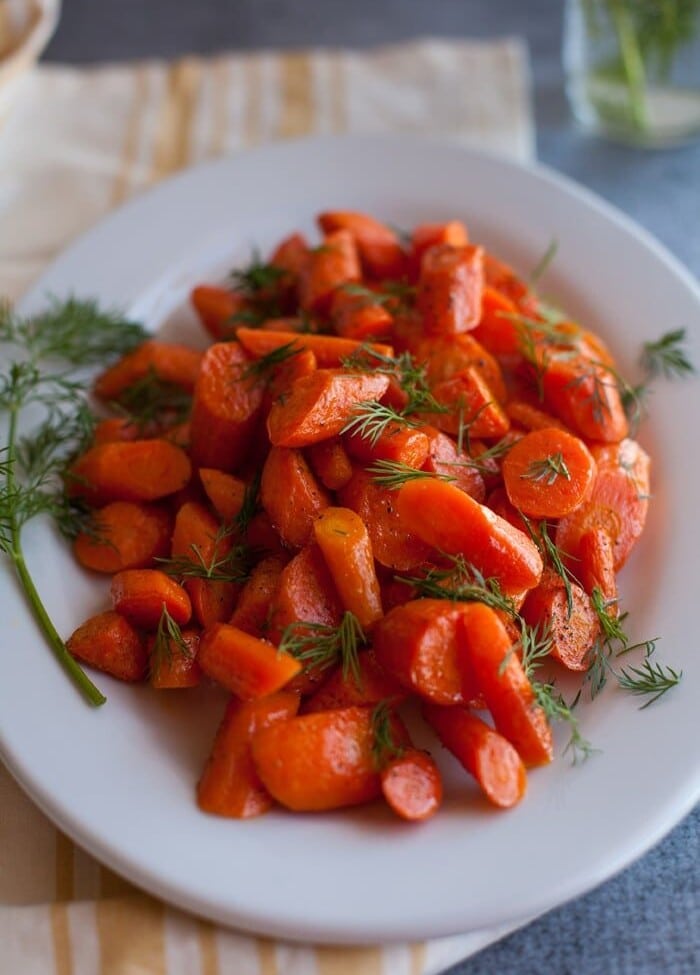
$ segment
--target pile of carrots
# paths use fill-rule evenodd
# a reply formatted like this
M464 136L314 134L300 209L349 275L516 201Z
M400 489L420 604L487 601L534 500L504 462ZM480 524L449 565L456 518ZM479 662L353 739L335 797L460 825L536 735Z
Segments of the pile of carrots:
M268 259L234 275L228 287L201 285L192 292L193 306L213 342L205 353L153 339L98 376L93 393L114 411L96 424L93 445L73 462L66 481L68 493L92 513L73 550L82 567L111 575L112 608L84 622L66 643L75 657L124 681L149 680L154 688L189 688L208 678L231 694L196 793L204 811L228 817L253 817L277 803L296 811L328 810L384 798L406 820L425 820L441 805L442 779L432 756L414 746L398 710L408 698L419 702L422 717L497 807L512 807L526 792L526 769L553 760L552 732L523 658L523 632L545 637L550 665L584 674L600 630L600 599L612 618L617 612L616 576L643 530L648 501L649 459L630 435L612 358L598 337L553 313L514 271L471 240L461 221L417 226L408 237L359 212L327 212L317 218L323 238L315 245L296 233L280 243Z

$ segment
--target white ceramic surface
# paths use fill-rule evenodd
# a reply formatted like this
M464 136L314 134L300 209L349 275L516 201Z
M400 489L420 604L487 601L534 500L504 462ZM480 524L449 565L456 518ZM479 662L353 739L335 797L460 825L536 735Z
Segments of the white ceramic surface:
M517 809L503 813L489 809L453 761L441 756L448 783L445 806L433 820L416 828L397 822L382 806L321 816L296 816L277 811L252 822L226 821L201 815L193 802L193 788L224 704L212 689L184 696L128 687L98 676L109 703L97 712L84 705L44 646L5 564L0 578L4 644L0 704L0 747L7 764L34 799L68 834L106 863L148 890L197 913L237 927L282 937L351 942L418 938L486 927L536 914L583 892L631 862L668 831L700 797L700 678L695 619L700 468L696 436L700 383L660 386L642 438L654 455L653 505L647 533L623 574L623 593L638 635L662 635L658 656L686 672L681 686L648 710L613 688L580 708L584 731L603 752L576 769L564 758L530 775L528 796ZM294 227L311 231L313 214L330 207L364 209L400 226L460 216L478 239L523 269L532 267L552 237L559 241L559 253L542 286L605 337L631 375L640 342L680 325L688 327L697 363L700 292L690 276L650 237L598 199L554 174L431 142L391 137L311 140L277 145L186 172L123 208L67 250L19 306L24 313L41 306L44 293L76 294L127 307L156 327L168 320L175 335L195 334L194 320L184 308L188 288L198 280L216 278L258 244L263 250ZM63 634L106 603L108 583L85 576L47 525L35 524L25 533L28 559L49 609Z

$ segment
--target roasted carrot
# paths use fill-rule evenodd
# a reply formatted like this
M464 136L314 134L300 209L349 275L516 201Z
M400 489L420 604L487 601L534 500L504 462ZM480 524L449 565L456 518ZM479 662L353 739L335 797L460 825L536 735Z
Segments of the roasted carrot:
M315 539L323 555L345 609L355 614L363 630L371 628L382 616L381 596L375 569L371 544L367 530L361 518L351 509L336 507L327 507L313 524Z
M523 400L512 399L505 404L504 409L511 421L528 431L532 431L555 427L562 430L566 430L565 425L556 417Z
M150 663L149 670L149 680L152 687L159 690L189 688L199 685L201 678L201 669L197 660L200 636L199 629L183 629L180 635L182 640L175 640L167 631L162 635L154 634L148 642L148 651Z
M241 295L222 287L207 285L201 285L194 288L190 295L192 304L204 328L213 339L217 342L235 337L238 326L246 320L246 312L250 310L248 301Z
M464 704L474 699L478 692L473 680L460 669L457 662L458 646L458 623L468 606L448 600L416 599L390 610L377 624L373 633L373 647L378 663L404 687L418 694L424 699L442 705Z
M413 568L429 559L434 551L402 522L397 509L397 492L388 489L374 481L371 473L358 469L346 486L338 492L338 499L342 505L355 511L366 525L375 559L383 566L403 571Z
M551 638L551 655L571 671L585 671L590 661L590 652L600 632L600 625L589 596L576 582L570 581L571 607L570 612L566 587L561 577L550 570L546 570L538 586L529 591L520 612L526 622Z
M74 556L85 568L104 573L112 573L127 569L148 568L156 558L165 557L168 553L173 520L166 510L155 505L139 504L127 502L114 502L107 505L94 515L90 530L81 532L76 538L73 547Z
M545 403L572 431L587 439L615 443L626 437L628 433L628 424L615 377L602 366L585 358L555 357L546 362L542 375L542 381Z
M90 448L73 463L67 475L67 488L71 496L84 498L89 504L99 506L115 501L153 501L174 493L187 485L191 475L191 464L185 452L180 448L162 439L152 439L127 442L114 442L101 444Z
M294 311L298 303L298 284L300 275L309 255L309 246L303 234L295 233L280 242L271 255L269 261L270 265L285 272L275 283L274 303L283 310Z
M458 635L458 659L462 672L467 679L475 681L493 717L497 731L513 744L526 766L550 763L553 754L552 735L543 710L537 705L532 687L513 648L508 631L494 610L480 603L472 603L461 617Z
M298 447L307 446L338 435L361 402L379 400L389 385L389 378L383 375L349 374L340 369L319 369L312 374L296 382L289 395L277 400L269 412L267 426L270 441L277 447Z
M590 452L582 440L567 432L554 427L531 431L512 447L505 458L502 466L504 485L511 503L526 515L539 518L559 518L572 512L590 496L596 472L596 465Z
M282 571L277 590L272 601L269 634L271 639L278 640L287 626L299 622L319 623L331 627L338 627L342 616L342 607L330 573L320 551L316 545L310 545L297 554Z
M305 310L323 315L327 313L334 291L342 285L361 280L361 272L358 250L355 239L349 231L342 229L326 235L321 247L311 251L300 272L299 285L300 306Z
M137 424L123 417L113 417L102 420L96 424L93 437L93 445L115 442L130 441L140 439L145 435Z
M342 337L363 341L370 339L382 339L391 335L393 317L384 303L363 294L356 294L349 290L340 287L333 295L330 307L330 315L334 330Z
M398 493L397 507L401 523L425 542L446 553L463 556L486 576L497 578L506 591L518 591L536 586L542 571L542 560L536 546L530 539L507 522L451 484L432 480L416 480L407 483ZM440 512L440 518L435 518L435 512Z
M252 571L240 594L236 607L229 622L253 636L261 638L265 636L268 626L272 599L279 585L281 573L286 563L284 559L278 556L270 556L261 560Z
M427 249L435 245L449 245L453 247L460 247L469 244L468 232L464 223L458 220L452 220L444 223L432 223L418 225L413 231L411 237L411 244L412 256L420 259Z
M439 335L423 338L413 344L412 353L415 361L425 366L427 379L430 386L453 378L468 369L475 369L492 392L492 398L503 404L507 398L507 392L502 370L496 358L469 332L452 335Z
M318 367L316 356L310 349L300 349L271 371L265 392L263 408L265 413L269 413L270 408L276 400L285 398L289 396L296 381L314 373Z
M309 463L315 475L328 490L335 491L345 486L351 479L353 472L352 464L340 439L333 438L310 445L306 452Z
M232 549L232 540L229 534L221 532L219 524L206 508L196 502L186 502L179 510L175 519L171 549L172 558L183 563L184 586L191 600L195 616L202 626L230 619L240 588L240 583L221 577L226 575L227 561ZM188 563L192 564L192 570L187 571Z
M116 573L111 582L111 594L113 609L125 617L135 626L145 629L155 629L165 611L180 626L187 624L192 614L191 602L184 588L160 570L150 569L130 569Z
M104 400L118 400L127 389L150 374L167 383L179 386L189 392L193 391L202 360L202 353L183 345L152 340L146 341L98 376L93 387L95 395Z
M613 544L607 532L601 529L594 528L584 533L580 538L578 550L577 576L584 590L591 596L596 588L605 602L607 611L610 615L618 615L617 600L618 596L615 569Z
M503 487L497 487L489 493L485 504L497 515L507 521L515 528L529 536L528 526L522 513L511 503L505 490ZM540 525L539 521L534 520L529 523L535 531L539 530Z
M500 438L509 430L510 422L493 391L477 368L472 366L452 377L434 385L432 391L434 398L448 412L432 414L431 421L434 425L446 432L458 435L461 429L466 428L473 437L484 438Z
M274 693L286 685L302 668L300 663L289 654L278 650L274 645L251 635L229 624L217 623L205 629L200 641L198 660L203 672L243 700L252 700Z
M484 251L484 270L486 284L500 292L512 301L519 309L527 314L531 314L537 311L537 300L528 287L509 265L497 259L489 251Z
M424 821L436 813L441 804L443 791L442 779L438 768L429 754L414 748L407 748L387 763L381 770L381 788L383 796L393 811L402 818L409 821Z
M476 716L462 708L446 708L424 703L422 711L426 720L435 730L443 745L451 751L463 766L476 780L489 801L501 808L510 808L521 800L526 791L527 775L518 752L508 740Z
M356 432L346 434L343 438L343 443L350 455L355 459L367 465L377 461L391 461L420 469L427 459L430 450L428 437L422 430L409 427L402 423L389 423L373 443Z
M315 479L301 451L281 447L272 447L262 470L260 497L263 507L284 543L295 548L302 548L312 537L314 520L330 505L330 497Z
M482 248L467 244L460 247L442 244L432 246L423 254L418 286L417 305L423 316L425 332L429 334L454 334L466 331L478 324L481 310L481 302L484 280Z
M421 469L443 476L452 478L455 485L481 503L485 500L486 493L483 476L475 466L470 465L470 457L463 452L459 452L455 443L449 436L433 427L429 426L423 426L420 431L429 439L429 453Z
M235 476L216 469L201 467L198 472L201 483L208 498L217 514L226 522L231 522L237 517L243 505L246 489L246 482Z
M407 696L405 688L386 672L378 663L374 651L368 650L358 653L358 673L357 677L351 672L345 672L342 666L337 666L310 697L304 701L304 713L330 710L358 705L374 705L386 700L398 703Z
M237 332L238 342L252 357L261 358L292 342L301 349L313 351L320 368L335 368L341 366L342 360L350 357L362 349L364 342L330 335L321 335L310 333L299 334L287 331L260 330L243 328ZM390 356L394 353L391 345L376 342L369 344L369 348L385 356Z
M388 227L374 218L363 213L344 211L334 211L320 214L317 221L326 235L345 229L351 234L357 246L363 268L367 275L376 279L398 279L404 274L406 258L396 233Z
M520 351L521 337L516 321L518 307L508 296L487 283L483 290L480 320L471 334L493 355L515 355Z
M119 612L107 611L98 614L85 621L66 641L66 647L75 658L118 679L129 682L140 681L145 678L148 670L148 656L143 636Z
M373 752L374 737L371 710L363 706L304 715L271 726L256 733L252 740L252 751L255 767L265 787L278 802L294 811L320 811L356 805L370 801L381 794L380 776L375 767Z

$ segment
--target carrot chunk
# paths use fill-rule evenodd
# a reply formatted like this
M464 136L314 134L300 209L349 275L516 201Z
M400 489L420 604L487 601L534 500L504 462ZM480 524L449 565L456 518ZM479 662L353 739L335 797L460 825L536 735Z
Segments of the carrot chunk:
M160 381L179 386L189 392L193 391L202 360L202 353L183 345L150 340L143 343L97 377L93 389L96 396L103 400L117 400L130 387L150 374L154 375Z
M185 628L181 633L181 641L174 640L167 632L159 639L158 634L154 634L149 641L148 650L150 664L149 680L152 687L160 690L189 688L199 685L201 678L201 669L197 660L200 636L199 630Z
M381 595L374 565L374 560L368 532L361 518L349 508L327 507L314 523L313 528L316 541L327 564L344 607L355 615L363 629L368 629L382 617Z
M299 290L301 307L306 310L323 315L327 312L335 289L346 283L360 281L361 271L358 252L355 239L348 230L340 229L326 235L322 246L311 252L300 273Z
M332 627L338 627L342 616L342 607L330 573L318 546L310 545L295 556L282 571L278 587L271 604L270 628L269 632L272 639L278 640L287 626L299 622L317 623Z
M551 640L551 655L571 671L585 671L588 666L591 650L600 632L600 624L589 597L577 582L570 582L571 600L571 613L569 609L566 588L560 576L548 570L538 586L528 593L521 611L524 619L532 626L539 626L540 632L547 633Z
M184 588L160 570L148 569L132 569L119 572L112 578L111 593L113 608L136 626L146 629L156 629L165 609L178 626L189 622L192 612L191 602Z
M351 672L345 673L342 666L336 667L313 694L304 702L304 712L308 713L362 705L374 705L388 699L398 703L406 697L406 690L380 666L373 651L369 650L358 653L358 675Z
M469 245L458 247L443 244L430 247L424 254L422 258L417 300L418 307L423 316L425 332L429 334L456 334L473 328L478 322L481 310L481 302L484 280L482 248Z
M297 548L303 547L311 538L315 519L329 506L330 498L326 491L318 484L300 451L281 447L273 447L263 467L261 483L261 502L271 521L285 544Z
M83 531L75 539L73 551L78 562L86 568L103 573L112 573L127 569L147 568L153 564L154 559L167 556L169 550L172 525L172 520L167 511L154 505L140 504L129 502L114 502L101 509L94 517L94 528L90 531Z
M205 330L216 342L232 338L236 335L239 324L245 321L245 313L248 308L248 302L243 296L232 291L217 286L205 285L198 285L191 293L191 302ZM240 314L240 322L235 318Z
M293 331L275 330L262 330L242 328L238 330L237 337L242 347L251 355L257 358L265 356L279 348L293 342L299 349L313 352L320 368L336 368L342 365L342 360L350 357L361 349L364 344L360 341L336 336L307 333L299 334ZM390 356L394 353L391 345L370 342L369 347L382 355Z
M250 700L260 698L279 690L301 671L301 664L289 654L279 651L271 644L255 637L229 624L216 623L205 630L200 641L198 659L203 672L243 700Z
M226 522L232 522L240 512L245 498L246 488L246 482L232 475L216 469L201 467L199 471L199 477L205 492L217 514Z
M112 611L106 611L89 618L66 640L66 647L75 658L118 679L129 682L141 681L146 677L148 669L148 657L143 636L119 613Z
M559 518L570 513L590 496L596 472L595 462L585 444L577 437L560 429L549 427L530 432L512 447L503 461L503 479L509 499L513 505L527 515L540 518Z
M73 463L68 473L68 490L71 495L84 498L89 504L99 506L115 501L154 501L180 490L188 483L191 475L190 461L182 449L162 439L106 443L90 448Z
M426 752L410 747L388 762L381 770L381 787L383 795L389 806L402 818L409 821L424 821L436 813L441 804L443 791L441 775L434 761Z
M256 565L242 590L236 607L230 620L231 624L254 636L262 638L267 630L272 599L279 587L281 575L286 562L278 556L271 556L262 560Z
M357 246L363 268L369 276L378 279L401 278L405 268L405 256L397 235L394 231L374 218L363 213L347 211L335 211L319 214L318 223L326 235L341 230L346 230L351 234Z
M311 467L317 477L328 490L335 491L345 486L351 479L353 472L352 464L340 439L329 439L310 445L306 453Z

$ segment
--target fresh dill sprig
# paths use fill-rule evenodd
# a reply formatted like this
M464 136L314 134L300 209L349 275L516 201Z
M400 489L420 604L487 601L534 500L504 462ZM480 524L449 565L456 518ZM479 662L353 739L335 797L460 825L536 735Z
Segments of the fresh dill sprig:
M354 370L387 375L393 378L407 397L407 402L400 412L402 416L421 412L446 413L449 409L435 399L429 387L426 367L415 362L410 352L406 351L398 356L388 356L373 349L371 345L364 344L350 356L344 357L341 361L345 368Z
M176 655L191 659L192 653L183 636L181 628L168 611L167 606L163 603L162 610L151 651L149 665L151 674L157 674L164 661L170 663Z
M567 603L567 616L571 617L573 610L573 597L572 584L577 582L576 578L564 563L562 553L550 535L549 524L545 521L541 521L537 529L528 517L519 511L525 525L532 540L538 548L544 560L561 578L565 588Z
M686 339L686 329L682 328L664 334L658 340L643 342L641 357L641 365L649 381L658 376L670 380L677 378L684 378L695 373L695 368L689 359L683 346Z
M152 366L145 375L126 388L112 405L125 414L129 421L141 431L167 423L175 425L184 422L190 414L192 402L192 395L180 386L162 379Z
M242 378L246 379L253 377L258 378L267 376L275 368L303 351L302 347L298 345L296 340L293 340L280 346L250 363L245 369L242 374Z
M326 669L336 664L340 664L344 681L351 675L358 689L362 686L361 672L358 655L360 647L366 643L366 637L357 617L351 611L346 611L338 627L302 621L295 622L286 627L279 643L279 650L289 653L305 665L306 670Z
M446 461L442 462L445 466L468 467L473 469L483 474L493 474L493 469L487 461L499 459L509 452L513 445L513 440L506 436L495 444L479 453L476 457L468 457L467 459L458 461Z
M245 535L249 528L252 520L260 509L260 501L261 471L257 471L251 482L246 485L242 505L240 510L233 521L235 528L240 535Z
M364 401L357 404L351 416L342 428L341 433L357 434L363 439L367 440L371 446L375 446L387 428L393 425L415 428L419 427L421 423L404 415L403 411L399 413L391 407L376 401Z
M230 273L230 280L235 290L249 298L257 298L263 293L275 287L285 275L285 270L263 260L258 250L254 249L250 262L246 267L235 269Z
M394 715L392 704L389 700L382 700L374 708L371 715L371 721L373 736L373 740L371 748L375 767L377 771L381 771L391 761L402 756L405 752L405 747L395 740L392 726Z
M497 579L492 577L487 578L461 555L451 556L441 552L442 557L449 561L449 567L444 569L432 567L422 576L395 576L396 580L412 587L419 597L469 602L481 602L494 609L500 610L512 617L516 615L515 609L512 599L504 594Z
M520 478L531 480L535 482L543 482L548 486L552 486L560 476L564 477L567 481L571 479L571 474L568 468L561 451L543 458L534 460L529 464L527 470L520 475Z
M653 661L647 656L641 666L635 667L621 668L616 676L619 685L622 689L639 696L650 696L648 700L641 706L640 710L646 709L669 690L679 684L682 678L683 672Z
M70 503L66 500L63 477L73 457L85 447L92 433L92 421L86 404L87 390L78 370L98 363L105 367L111 359L130 351L147 338L144 329L117 313L101 311L94 301L81 301L72 297L62 301L52 297L45 312L26 317L18 316L7 303L0 304L0 342L3 346L0 371L0 410L6 418L6 442L0 457L0 549L12 562L30 608L58 662L89 703L99 706L105 699L67 649L46 611L27 566L22 545L22 529L39 513L55 517L66 533L78 529ZM42 419L31 433L22 434L19 427L28 409L42 411Z
M528 281L531 287L535 287L543 276L555 258L558 250L558 240L552 239L535 266L530 273Z
M192 543L186 555L157 559L163 572L171 576L180 579L190 579L195 578L223 582L244 582L248 577L253 554L250 546L243 544L229 546L227 542L232 532L232 526L225 525L220 527L214 539L211 554L207 557L198 543Z
M450 475L417 469L401 462L386 460L378 460L366 468L367 472L372 474L374 482L391 490L397 490L410 481L421 479L427 479L440 480L446 482L453 482L457 479Z

